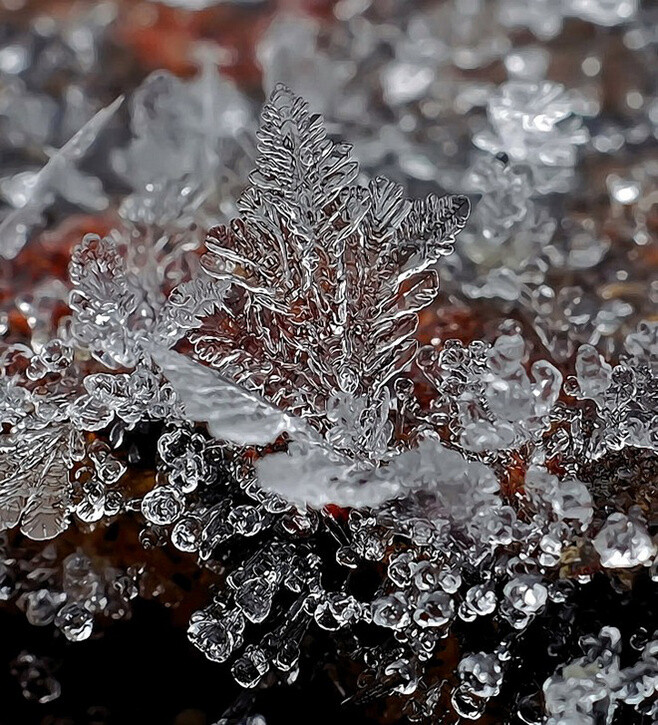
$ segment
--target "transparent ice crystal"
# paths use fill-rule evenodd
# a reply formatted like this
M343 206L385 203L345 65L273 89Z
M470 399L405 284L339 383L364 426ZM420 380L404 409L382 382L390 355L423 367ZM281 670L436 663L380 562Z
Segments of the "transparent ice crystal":
M658 325L654 322L643 321L634 332L629 333L625 342L626 353L621 362L612 368L591 345L581 345L577 354L575 379L570 381L570 392L579 398L589 399L595 402L600 425L591 442L593 456L599 457L609 450L619 450L627 445L656 450L658 445L658 430L655 424L655 417L658 410L658 397L656 386L658 351L655 340L658 334Z
M107 79L112 74L95 72L100 56L108 53L110 29L116 16L116 8L112 3L103 2L87 8L64 9L55 16L37 18L38 31L27 23L11 21L11 11L5 19L0 46L0 150L3 160L0 182L0 256L12 260L26 243L34 230L43 226L45 212L57 217L68 204L94 212L108 208L108 199L97 169L92 174L80 169L81 162L118 106L119 101L102 108L115 93Z
M547 209L536 199L532 199L535 187L533 169L526 165L510 164L506 154L494 156L480 156L466 172L465 189L481 196L460 239L459 254L467 258L455 276L464 292L470 298L498 298L512 302L523 301L544 279L547 266L542 258L557 226Z
M581 106L577 97L559 84L549 81L536 83L524 81L509 81L501 86L489 99L487 112L492 128L476 135L473 140L477 146L492 153L504 152L515 162L527 164L534 169L536 176L536 188L539 193L547 193L557 190L565 190L577 157L578 146L587 142L589 135L578 114Z
M0 221L0 256L9 259L14 258L26 242L30 232L42 222L44 213L58 195L81 207L94 210L103 210L109 205L100 181L81 172L76 165L96 140L99 133L116 112L123 100L121 96L113 103L97 112L66 144L54 152L45 165L37 172L21 176L19 185L14 178L12 197L17 208L7 212Z
M611 723L619 706L625 703L650 716L656 716L655 694L658 689L658 675L657 644L655 640L647 643L636 663L621 667L621 634L616 627L604 627L596 637L584 637L580 644L586 654L564 666L544 683L543 688L548 716L547 723L555 725L577 722L585 724Z
M460 445L467 450L480 452L513 448L537 438L549 426L549 415L560 393L562 382L562 374L549 361L537 360L532 364L529 376L524 366L525 350L523 338L517 334L501 335L491 348L478 341L465 348L457 341L449 341L437 357L430 352L423 359L423 370L440 392L433 407L439 421L443 415L453 419L460 433Z
M185 260L180 258L180 249L167 256L166 241L181 242L179 233L172 240L162 237L156 241L148 237L136 248L144 251L136 259L133 246L128 239L128 247L134 255L126 259L120 254L118 242L110 236L102 239L96 235L87 235L74 252L70 265L70 275L73 286L69 301L72 312L71 333L79 346L87 350L108 368L133 368L147 356L149 347L155 344L168 347L174 345L189 329L199 325L202 316L209 314L220 302L224 286L202 278L184 282L169 291L166 286L175 275L185 275Z
M247 100L228 79L221 77L211 56L207 53L201 57L201 72L191 80L183 81L164 71L155 72L144 81L134 94L131 105L131 126L133 138L127 148L115 152L112 159L114 168L135 190L122 201L121 215L135 223L181 226L198 216L199 209L208 198L219 199L224 206L230 197L241 190L242 174L238 172L239 160L246 157L243 138L250 126L253 115Z
M343 479L348 490L358 490L358 483L374 477L392 494L397 490L396 471L412 465L421 479L432 444L402 454L392 440L395 404L388 384L412 361L418 345L413 338L418 312L435 298L439 286L434 264L452 249L453 238L463 227L469 211L465 197L430 197L421 201L408 201L399 186L379 177L363 188L355 184L359 165L351 158L349 146L328 140L320 118L310 114L306 103L279 86L264 109L259 137L259 158L249 188L237 202L242 218L211 231L202 264L209 276L231 285L223 310L188 336L197 355L216 369L216 373L169 353L157 358L186 407L189 416L208 421L212 431L237 443L270 443L285 429L297 439L288 452L269 455L258 464L261 483L299 501L330 502L329 482ZM299 471L305 471L304 488L299 489ZM377 464L390 459L392 464L378 471Z
M27 435L23 432L4 437L1 450L0 513L0 528L10 528L20 523L22 532L31 538L38 539L53 538L67 526L71 488L69 469L63 457L68 453L66 434L66 429L51 428L44 431L34 431L32 435Z
M601 559L602 566L609 568L629 568L648 563L656 553L657 549L641 520L629 517L620 513L614 513L609 516L600 531L593 540L593 544Z

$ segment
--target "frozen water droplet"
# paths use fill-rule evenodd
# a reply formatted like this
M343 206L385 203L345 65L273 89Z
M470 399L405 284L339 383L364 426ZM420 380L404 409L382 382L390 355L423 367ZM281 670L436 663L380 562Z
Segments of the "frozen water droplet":
M421 627L443 627L451 620L454 615L454 603L451 597L447 593L439 591L425 593L419 597L416 608L413 614L413 621Z
M656 553L656 547L643 524L621 513L614 513L609 516L601 529L594 539L593 544L600 557L602 566L609 568L629 568L649 562Z
M55 624L70 641L77 642L82 641L89 638L93 629L93 616L87 609L80 604L76 602L64 605L56 615Z
M629 205L635 203L638 199L640 195L640 186L638 182L634 180L621 178L615 175L609 175L606 180L609 192L613 199L619 203L625 205Z
M181 551L190 552L196 551L199 545L203 526L201 520L190 516L178 520L173 529L172 528L171 539L175 547Z
M575 368L576 368L576 376L582 395L595 399L610 387L612 370L611 366L605 362L594 347L590 345L581 345L578 351Z
M391 558L388 567L388 575L392 582L399 587L403 588L409 585L414 574L414 555L410 552L403 552Z
M411 619L406 598L400 593L395 593L375 600L372 605L372 614L373 622L380 626L396 630L401 629L408 625Z
M261 648L254 645L250 645L245 648L244 654L234 662L231 671L237 683L243 687L248 688L255 687L269 668L269 664L266 656L264 652Z
M262 512L258 507L250 505L244 504L232 508L227 518L227 522L233 529L236 534L248 537L256 535L261 530L263 523L263 517Z
M51 591L47 589L40 589L26 594L25 607L25 611L26 617L30 623L35 626L44 626L51 623L54 619L58 610L66 599L66 595L61 593Z
M545 605L548 595L548 591L538 578L529 575L516 578L507 583L504 588L504 594L512 607L525 614L533 614L537 612Z
M269 614L271 608L274 591L273 585L264 578L257 577L246 580L240 587L235 596L236 603L240 608L246 618L250 621L256 623L263 622Z
M200 610L192 615L188 629L188 636L193 644L205 654L208 659L217 662L223 662L227 660L235 649L241 644L244 627L244 620L241 614L237 613L221 614L221 620Z
M486 705L486 700L477 697L470 693L466 687L458 687L453 692L451 696L451 702L455 710L460 716L470 720L476 720L480 718L484 712Z
M458 666L458 672L464 687L468 687L469 692L477 697L488 698L498 695L503 679L503 671L499 660L495 655L482 652L468 655L461 660Z
M146 494L142 500L141 507L142 512L148 521L157 525L165 525L173 523L182 513L184 507L183 500L180 493L172 486L159 486Z

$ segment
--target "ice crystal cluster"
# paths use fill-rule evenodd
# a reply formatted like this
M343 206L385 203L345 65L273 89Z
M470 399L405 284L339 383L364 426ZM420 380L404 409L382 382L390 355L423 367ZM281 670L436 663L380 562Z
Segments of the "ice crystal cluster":
M513 44L519 27L546 42L574 21L613 29L646 11L630 0L500 1L379 6L342 0L329 27L316 18L275 17L258 46L268 98L257 122L251 100L218 72L207 48L197 49L201 71L185 81L163 70L146 77L128 98L92 104L70 130L39 83L20 76L38 67L14 37L1 50L0 149L18 149L16 166L1 181L0 253L8 273L0 291L2 338L0 353L0 600L18 608L32 626L53 627L72 643L89 639L110 620L128 618L135 599L165 596L172 583L157 567L167 556L203 583L186 628L190 643L245 689L300 687L326 662L346 704L385 709L410 722L506 721L549 725L658 722L658 343L655 218L658 169L627 149L655 150L658 115L646 107L629 121L599 120L603 98L586 80L571 89L548 78L544 46ZM30 255L49 214L60 223L71 210L104 210L103 225L76 236L60 277L12 283L36 262ZM25 650L10 665L26 699L47 703L61 695L51 662ZM621 147L630 155L591 190L581 177L581 159L609 168ZM39 146L58 146L36 171L24 158L38 131ZM42 129L18 124L18 112L35 102L41 110ZM481 69L498 62L508 76L502 83L479 80ZM582 61L587 79L600 72L598 56ZM130 132L112 141L112 125L122 116ZM654 43L630 31L626 43L637 49ZM117 538L140 555L116 558ZM642 621L618 614L622 602ZM85 167L95 148L103 160ZM62 51L56 32L47 45Z

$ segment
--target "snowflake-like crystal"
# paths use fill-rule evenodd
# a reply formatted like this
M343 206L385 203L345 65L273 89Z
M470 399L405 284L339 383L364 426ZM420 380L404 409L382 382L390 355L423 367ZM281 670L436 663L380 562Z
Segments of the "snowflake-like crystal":
M156 357L184 401L189 416L209 421L211 430L238 443L271 442L286 429L296 440L288 452L267 456L259 465L260 482L295 499L326 503L330 481L352 487L368 477L391 478L388 496L402 484L394 469L410 466L417 471L405 477L407 486L427 477L422 471L429 444L378 473L377 466L405 448L394 436L395 405L389 384L413 360L416 350L417 313L436 297L439 281L434 264L451 251L454 238L465 224L469 207L466 197L448 196L408 202L400 186L379 177L364 187L355 184L359 165L351 158L349 146L328 139L320 117L311 115L305 102L280 85L264 108L259 136L259 159L249 187L238 203L241 218L211 231L202 265L211 276L231 284L221 312L188 336L198 356L215 368L215 372L170 354ZM397 413L398 428L405 423Z

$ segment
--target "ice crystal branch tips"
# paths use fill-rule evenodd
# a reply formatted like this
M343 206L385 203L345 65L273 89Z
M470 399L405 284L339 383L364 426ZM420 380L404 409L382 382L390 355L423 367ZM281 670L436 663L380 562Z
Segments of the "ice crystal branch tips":
M139 246L145 253L127 259L120 251L119 241L127 243L129 251L133 242L130 231L115 231L105 239L91 233L74 249L69 267L69 274L73 288L68 299L73 314L71 320L71 333L79 346L89 351L97 360L110 369L133 368L148 358L151 346L171 347L188 331L198 326L201 320L221 305L226 285L201 276L182 282L170 290L170 280L188 276L183 253L176 250L166 255L168 236L163 232L150 247L147 238ZM175 238L185 250L184 243Z

